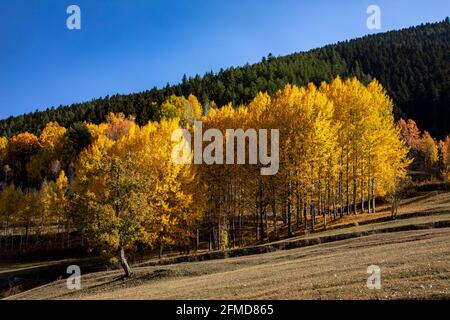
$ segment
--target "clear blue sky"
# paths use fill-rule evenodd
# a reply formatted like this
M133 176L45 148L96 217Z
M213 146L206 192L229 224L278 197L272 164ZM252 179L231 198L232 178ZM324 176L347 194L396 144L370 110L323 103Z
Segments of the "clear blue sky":
M444 19L450 12L450 0L415 1L411 0L334 0L225 0L146 0L0 0L0 118L55 106L88 100L109 94L135 92L179 82L184 73L188 75L202 74L206 71L257 62L270 52L277 56L306 50L342 40L358 37L373 32L366 27L368 5L375 4L381 6L382 20L381 32ZM67 6L75 4L81 8L81 30L68 30L66 26Z

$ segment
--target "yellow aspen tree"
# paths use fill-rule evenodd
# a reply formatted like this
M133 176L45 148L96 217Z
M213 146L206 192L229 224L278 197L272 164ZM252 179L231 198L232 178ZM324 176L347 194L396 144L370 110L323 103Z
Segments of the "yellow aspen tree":
M422 137L420 144L420 149L422 152L424 156L424 164L425 168L428 172L432 172L435 168L435 166L438 160L438 147L435 140L433 139L429 133L425 131Z
M188 98L172 95L165 99L161 106L161 110L159 116L159 120L164 119L168 120L178 118L181 126L184 127L193 123L193 121L200 118L202 114L202 108L200 104L195 96L191 94Z
M61 248L64 249L64 238L62 237L62 233L64 230L66 234L66 238L69 244L70 239L70 235L71 221L68 210L68 204L67 193L69 185L68 179L65 174L63 170L61 170L58 175L58 177L54 183L52 182L53 195L51 203L52 208L53 212L53 217L57 226L61 239Z
M27 165L27 170L30 178L34 180L36 186L38 186L46 179L56 179L59 169L59 165L56 165L56 161L59 161L63 148L64 138L67 130L56 122L49 122L38 137L41 147L38 153L32 156Z
M447 180L450 179L450 135L448 136L447 136L445 140L440 142L440 150L442 164L441 173L442 177Z
M190 94L187 99L191 109L192 109L192 115L193 119L199 120L202 116L203 112L203 110L202 106L195 95L191 94Z
M0 138L0 163L3 163L4 159L6 155L6 150L8 142L8 139L6 137L2 136Z
M21 235L21 240L20 249L27 249L29 245L29 238L30 234L36 226L36 221L41 220L39 216L43 214L38 190L30 190L23 194L22 200L23 206L19 216L21 229L25 229L25 243L23 247L22 242L22 232Z
M21 214L23 203L23 195L21 189L16 189L14 185L10 183L0 194L0 218L2 222L3 230L2 230L4 238L3 248L6 250L11 250L13 247L13 237L9 238L9 236L12 232L18 221Z
M407 158L409 149L400 137L400 130L394 121L393 108L393 102L387 95L384 89L378 82L374 80L366 87L371 94L371 102L373 105L374 114L378 116L378 119L373 120L374 127L372 129L376 136L376 141L374 145L374 153L372 159L371 182L370 186L371 190L372 210L375 211L375 196L383 196L390 192L394 191L398 186L397 182L406 176L406 169L410 162Z
M44 181L39 191L36 196L39 203L39 214L36 218L35 225L36 223L36 234L39 236L48 235L46 240L51 241L50 234L55 233L58 235L59 231L59 225L57 217L57 212L54 206L56 194L55 195L54 181ZM53 226L57 226L58 230L54 230Z
M109 123L115 124L98 137L89 148L81 153L77 168L77 178L73 187L73 207L77 207L77 212L73 212L77 225L84 233L90 244L106 256L112 257L116 254L126 276L131 276L131 270L126 257L127 252L135 250L137 243L143 243L151 247L157 245L172 244L176 241L186 241L188 230L180 236L179 229L183 226L191 226L200 211L196 206L192 206L193 198L185 186L186 181L191 180L189 166L179 166L172 162L171 155L173 145L170 141L172 132L178 128L178 119L153 123L140 127L132 121L128 123L120 115L116 115L114 121ZM111 135L111 128L117 134Z

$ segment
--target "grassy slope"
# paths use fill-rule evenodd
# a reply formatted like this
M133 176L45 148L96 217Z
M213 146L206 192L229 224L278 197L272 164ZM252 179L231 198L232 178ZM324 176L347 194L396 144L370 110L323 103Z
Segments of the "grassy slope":
M131 280L121 280L118 271L103 272L86 275L82 280L83 289L79 291L68 291L63 280L14 296L18 299L263 299L316 299L403 298L450 298L450 228L409 231L374 235L358 239L352 239L290 250L230 259L177 264L160 267L142 267L135 270L135 278ZM366 285L367 278L366 269L371 264L380 265L382 274L382 290L367 290Z
M67 290L64 279L20 294L10 298L25 299L251 299L314 299L329 298L333 299L388 298L450 298L450 228L441 228L384 233L283 251L219 260L175 264L164 266L135 267L135 277L130 280L122 280L120 271L99 272L85 275L82 279L83 289L76 292ZM376 230L392 230L407 226L413 228L418 225L439 221L450 221L450 193L431 193L407 200L401 209L402 219L394 221L375 223L303 236L288 241L294 241L310 237ZM366 268L372 264L380 265L382 272L382 289L373 291L366 288ZM364 216L348 217L349 223L356 219L361 222ZM381 212L376 218L384 217L386 213Z

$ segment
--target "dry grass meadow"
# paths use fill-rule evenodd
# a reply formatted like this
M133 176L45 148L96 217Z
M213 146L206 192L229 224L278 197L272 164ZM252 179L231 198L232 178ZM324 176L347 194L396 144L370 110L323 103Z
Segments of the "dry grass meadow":
M419 195L403 202L398 220L382 221L388 214L386 210L374 215L349 217L339 222L343 227L286 240L293 241L309 238L321 239L321 237L343 234L353 234L352 238L261 254L214 260L150 266L134 266L134 278L123 280L120 270L91 273L82 276L82 290L67 290L66 280L61 280L14 295L7 299L450 299L450 192L433 192ZM366 268L370 265L378 265L381 269L381 290L369 290L366 285L368 276ZM367 219L376 219L368 224ZM7 271L3 268L0 273Z

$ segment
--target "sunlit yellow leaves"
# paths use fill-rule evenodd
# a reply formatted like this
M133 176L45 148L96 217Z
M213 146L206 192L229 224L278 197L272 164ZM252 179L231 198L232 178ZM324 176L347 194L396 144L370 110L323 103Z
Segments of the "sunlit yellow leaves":
M65 134L67 130L63 127L59 126L59 124L55 122L49 122L46 126L42 132L39 137L39 140L43 148L54 151L59 149L62 141L62 139Z
M171 150L173 146L170 139L172 132L179 128L178 119L163 120L159 123L152 122L140 127L131 118L125 119L123 115L112 115L108 116L108 127L105 131L95 130L97 136L91 146L81 153L77 166L77 177L73 187L75 195L73 204L77 209L77 223L87 231L86 235L93 245L102 248L102 252L113 254L120 248L130 248L138 241L149 246L170 244L179 240L175 231L181 221L192 219L189 213L195 206L191 206L193 199L187 186L193 182L190 166L175 165L171 160ZM90 130L96 129L92 125Z

